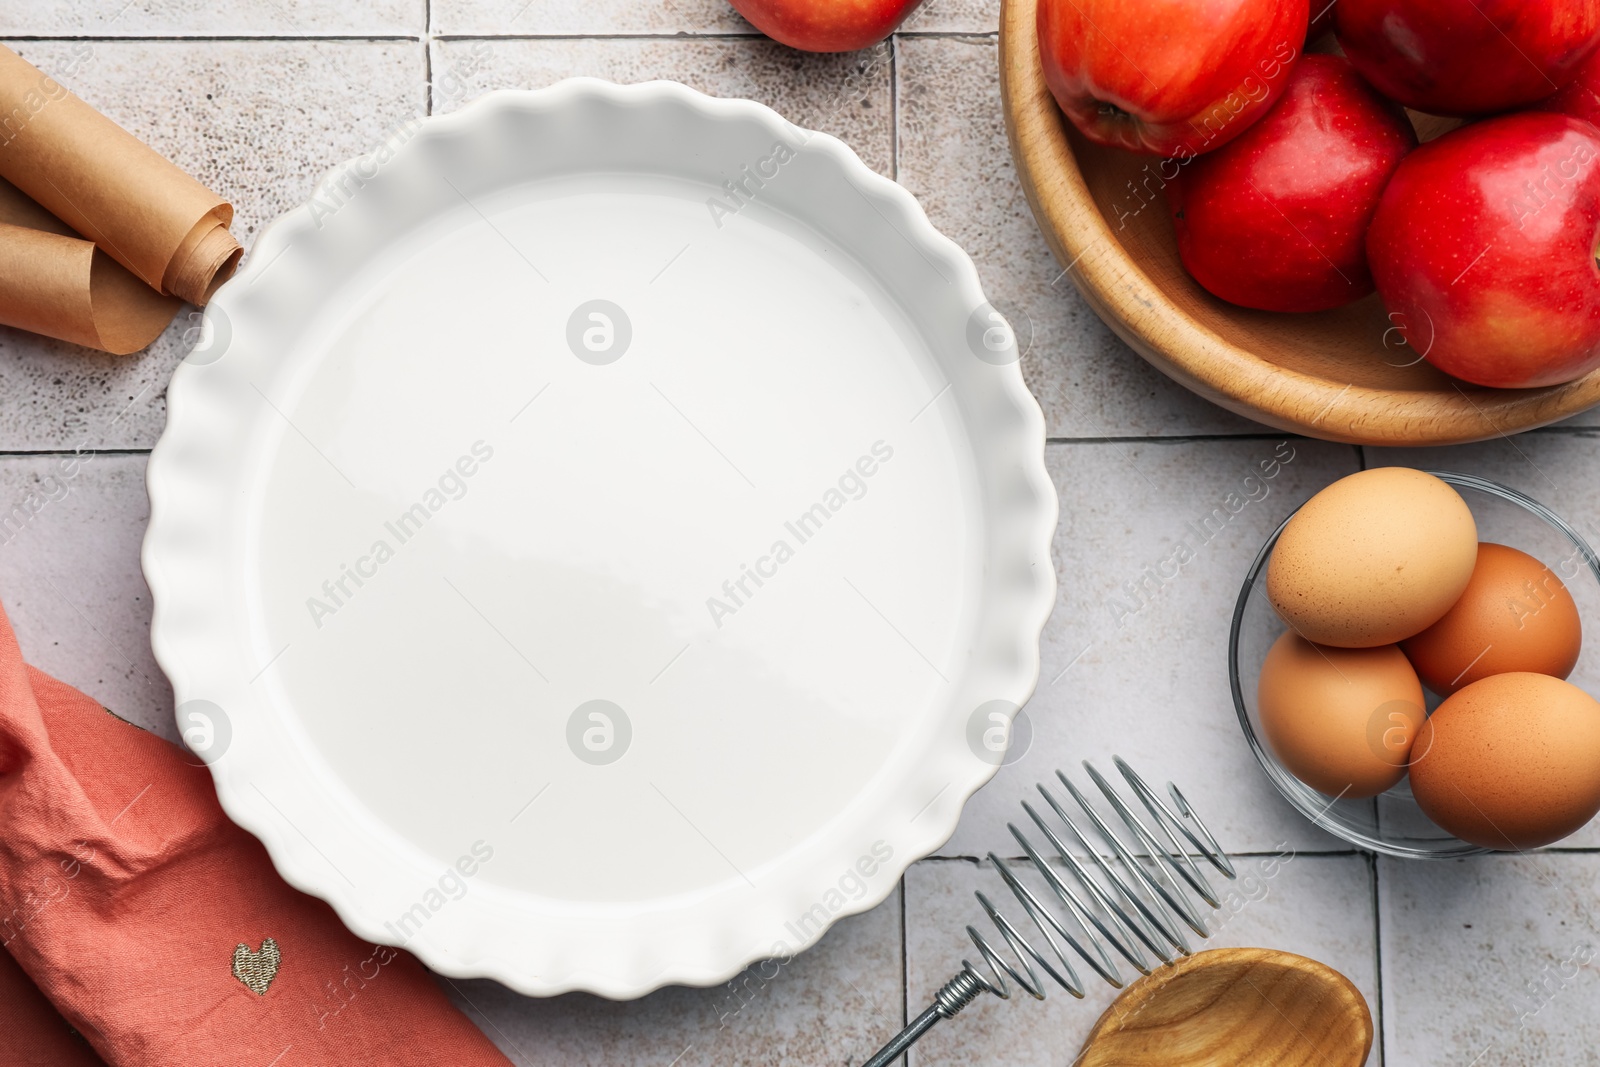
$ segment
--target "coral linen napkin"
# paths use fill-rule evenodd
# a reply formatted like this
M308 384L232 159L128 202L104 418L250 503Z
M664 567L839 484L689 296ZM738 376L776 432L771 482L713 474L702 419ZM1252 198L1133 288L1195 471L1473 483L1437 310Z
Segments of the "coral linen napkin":
M6 951L0 949L0 1063L10 1067L105 1067L104 1063L58 1013Z
M91 698L24 664L9 622L0 609L0 941L71 1025L112 1067L331 1067L337 1065L509 1067L509 1061L452 1005L414 958L399 950L365 944L345 929L329 906L289 887L274 870L261 843L228 820L217 802L209 773L195 756L111 715ZM11 993L21 976L1 985L0 1025L25 1008ZM38 1043L61 1039L60 1020L44 1019L31 1024ZM0 1037L0 1054L9 1063L35 1048Z

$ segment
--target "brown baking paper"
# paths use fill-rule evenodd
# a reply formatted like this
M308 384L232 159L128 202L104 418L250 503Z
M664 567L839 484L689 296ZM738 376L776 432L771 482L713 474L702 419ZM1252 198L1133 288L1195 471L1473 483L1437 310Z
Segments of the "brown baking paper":
M9 183L0 178L0 323L120 355L141 350L159 335L182 307L181 300L157 292L98 249L94 243L75 236L71 229Z
M232 218L232 206L12 51L0 45L0 175L153 288L201 306L232 273L243 250L226 229Z

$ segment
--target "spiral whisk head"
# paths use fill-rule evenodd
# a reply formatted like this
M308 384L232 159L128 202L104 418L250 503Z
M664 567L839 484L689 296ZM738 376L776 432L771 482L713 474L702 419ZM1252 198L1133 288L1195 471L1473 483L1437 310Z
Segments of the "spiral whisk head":
M1230 879L1236 876L1231 862L1175 785L1169 783L1170 805L1118 756L1112 762L1148 818L1143 817L1089 761L1082 766L1116 817L1108 822L1064 773L1057 770L1055 782L1036 787L1049 812L1045 816L1028 800L1021 804L1046 847L1042 848L1014 824L1007 825L1031 865L1043 878L1051 904L1019 879L1015 871L991 851L987 856L1038 933L1030 940L980 891L975 896L1010 951L1000 951L973 925L966 929L986 965L981 970L965 959L959 976L1002 999L1010 998L1008 979L1037 999L1046 997L1045 976L1076 997L1084 997L1084 987L1074 967L1074 955L1113 987L1125 984L1116 957L1142 974L1191 952L1184 926L1202 939L1210 935L1198 902L1214 910L1220 902L1196 858ZM1053 784L1071 800L1064 804Z
M1201 860L1231 880L1236 875L1231 862L1175 785L1168 783L1170 806L1118 756L1112 762L1148 818L1147 822L1087 760L1082 766L1124 830L1119 834L1063 772L1056 771L1057 782L1036 787L1051 815L1045 816L1027 800L1021 805L1047 846L1042 850L1014 824L1008 827L1059 908L1040 898L992 851L987 856L1050 951L1041 951L980 890L976 897L1010 952L999 951L974 925L966 927L986 966L981 970L965 959L962 968L936 995L934 1001L862 1067L887 1067L940 1020L952 1018L984 990L1008 1000L1011 981L1037 999L1046 997L1045 975L1077 998L1085 996L1068 949L1108 983L1120 988L1124 980L1112 956L1119 957L1143 975L1190 952L1183 925L1202 938L1210 936L1197 900L1214 909L1220 901L1195 859ZM1057 786L1076 806L1071 808L1057 797ZM1059 869L1046 860L1050 854L1060 861Z

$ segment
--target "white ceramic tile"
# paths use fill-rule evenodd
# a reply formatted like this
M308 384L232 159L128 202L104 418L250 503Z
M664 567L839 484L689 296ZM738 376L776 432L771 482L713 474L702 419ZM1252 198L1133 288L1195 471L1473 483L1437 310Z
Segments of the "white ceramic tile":
M0 35L120 37L145 36L256 35L290 36L359 34L366 35L422 34L424 28L426 0L362 0L358 3L341 3L336 0L29 0L0 8Z
M627 0L432 0L432 32L443 35L611 35L630 34L653 35L718 33L757 33L726 0L662 0L656 3L638 3Z
M1600 855L1547 853L1482 857L1439 863L1380 860L1378 871L1382 943L1385 1041L1391 1063L1412 1067L1538 1067L1592 1063L1600 1043L1600 974L1600 918L1594 904L1600 897Z
M1298 848L1342 848L1283 802L1261 771L1240 732L1227 681L1227 638L1233 607L1245 573L1264 539L1293 508L1328 483L1358 468L1354 448L1301 439L1263 438L1196 442L1071 443L1048 446L1047 460L1062 506L1053 550L1059 585L1056 608L1043 633L1041 682L1026 711L1033 732L1030 746L970 800L955 835L941 852L946 855L1021 855L1004 824L1023 817L1018 803L1059 767L1079 778L1078 762L1090 758L1108 772L1110 756L1120 754L1157 787L1175 780L1229 851L1267 851L1286 841ZM1182 545L1194 558L1175 566ZM1262 478L1265 462L1275 477Z
M1239 879L1231 884L1212 879L1222 893L1222 910L1212 916L1214 936L1208 941L1193 940L1193 947L1263 947L1297 953L1324 962L1349 978L1366 997L1376 1027L1378 990L1370 864L1361 856L1290 855L1287 859L1255 857L1237 859ZM1049 1067L1069 1063L1099 1015L1115 999L1115 990L1079 966L1087 994L1081 1003L1053 984L1042 1004L1022 993L1005 1002L984 994L955 1019L942 1022L911 1053L911 1067L954 1067L971 1064L1005 1064L1009 1067ZM995 931L972 894L979 889L1027 934L1034 928L994 869L963 861L929 861L913 866L906 879L907 1004L913 1014L929 1004L938 988L958 971L964 957L982 965L964 929L969 923L988 935ZM1045 892L1042 881L1025 870L1022 876L1037 892ZM1375 1067L1382 1059L1376 1048L1367 1062Z
M61 69L83 48L68 87L232 202L237 210L232 232L247 248L263 224L308 197L317 179L331 166L376 146L389 128L426 108L426 66L420 43L237 41L26 42L10 42L43 70ZM0 327L0 450L76 447L149 448L164 423L166 381L188 347L184 336L197 320L186 310L161 338L142 353L116 358ZM123 418L118 415L140 393L144 399Z
M440 980L451 997L518 1067L559 1064L569 1067L655 1064L661 1067L737 1067L859 1063L902 1027L902 962L900 893L896 892L875 910L838 922L816 946L785 964L771 961L754 965L727 985L704 989L669 987L632 1002L615 1002L584 994L572 994L543 1000L524 998L491 981Z
M879 173L892 173L892 125L888 47L855 53L820 55L797 52L763 38L662 41L654 39L445 41L435 42L435 112L448 113L483 92L499 88L540 88L572 76L593 76L624 83L670 78L715 96L751 98L768 105L796 124L837 135Z
M1000 5L998 0L926 0L902 23L900 30L907 33L997 34L998 30Z
M897 44L899 178L922 202L934 222L975 258L990 301L1010 318L1026 351L1022 369L1045 412L1049 436L1080 438L1262 432L1263 428L1210 404L1163 376L1114 336L1081 299L1052 256L1035 223L1014 170L1005 133L997 80L997 48L994 38L907 38Z
M85 692L124 718L175 740L171 688L153 660L149 645L151 601L138 561L148 510L144 486L145 456L96 453L59 455L0 457L0 595L26 661Z

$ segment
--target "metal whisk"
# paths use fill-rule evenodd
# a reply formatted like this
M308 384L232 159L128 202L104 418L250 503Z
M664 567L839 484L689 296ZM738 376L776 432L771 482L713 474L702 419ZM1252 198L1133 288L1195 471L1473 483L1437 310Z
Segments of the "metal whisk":
M1082 766L1137 843L1132 851L1059 769L1055 776L1092 825L1101 845L1093 845L1044 782L1036 787L1056 819L1070 834L1070 843L1026 800L1022 807L1078 886L1070 885L1014 823L1007 827L1074 925L1071 930L1058 909L1046 905L991 851L987 856L1049 947L1051 959L1032 944L980 890L975 897L1021 966L1014 966L971 924L965 929L986 963L987 976L965 959L961 970L937 992L934 1002L862 1067L886 1067L940 1020L953 1017L984 991L1009 1000L1008 977L1038 1001L1046 998L1046 988L1034 964L1071 995L1081 999L1085 994L1062 940L1102 979L1119 989L1125 984L1106 946L1142 974L1151 974L1153 956L1161 967L1190 952L1189 943L1175 918L1203 939L1210 935L1189 891L1215 909L1219 899L1183 842L1229 880L1237 874L1225 853L1174 783L1167 786L1176 813L1122 758L1112 761L1156 825L1154 833L1090 762ZM1072 844L1089 859L1099 877L1072 850Z

